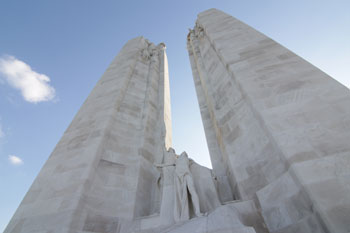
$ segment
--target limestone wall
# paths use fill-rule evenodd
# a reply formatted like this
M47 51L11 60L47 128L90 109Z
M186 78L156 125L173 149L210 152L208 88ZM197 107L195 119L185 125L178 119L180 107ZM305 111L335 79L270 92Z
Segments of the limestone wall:
M213 172L222 177L227 175L234 198L245 200L256 198L261 207L263 216L270 232L349 232L350 225L347 219L350 214L350 199L348 194L350 190L350 140L350 91L329 76L276 42L236 19L213 8L198 15L197 25L188 37L188 49L199 103L213 166Z
M6 233L17 232L29 233L34 232L76 232L80 231L95 232L109 232L116 231L120 221L159 212L159 195L155 187L159 172L154 168L153 163L161 161L165 145L171 146L171 131L169 91L167 65L164 45L155 46L143 38L139 37L129 41L116 57L98 82L64 134L23 200L5 231Z

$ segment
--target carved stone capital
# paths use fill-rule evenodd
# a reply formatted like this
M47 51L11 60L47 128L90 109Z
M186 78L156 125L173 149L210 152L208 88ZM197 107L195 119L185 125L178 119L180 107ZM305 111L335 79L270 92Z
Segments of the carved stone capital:
M149 60L156 61L161 51L164 51L165 49L166 48L164 43L160 43L160 44L156 46L152 43L147 40L146 41L147 47L142 50L141 53L142 58L147 61Z
M205 34L203 27L198 24L198 22L196 22L195 27L193 29L189 29L189 32L187 36L187 40L189 41L194 38L199 39L203 38Z
M163 51L167 48L166 47L165 43L162 42L158 44L157 47L159 50Z
M193 30L194 36L195 36L199 39L201 39L204 35L204 30L202 26L197 23L199 22L197 22Z

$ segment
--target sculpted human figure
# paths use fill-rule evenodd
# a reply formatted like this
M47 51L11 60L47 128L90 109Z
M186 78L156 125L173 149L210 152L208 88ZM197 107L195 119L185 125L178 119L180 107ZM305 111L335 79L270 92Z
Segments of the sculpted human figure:
M170 147L164 154L163 160L164 162L164 164L153 164L157 167L160 168L164 168L163 170L163 173L169 173L170 171L171 175L172 178L173 176L173 174L171 174L175 172L173 172L174 167L171 168L168 166L175 166L176 156L175 150L174 149ZM163 178L162 179L165 179L167 174L163 174ZM163 182L163 183L167 181L164 180ZM169 169L164 170L166 169L165 168L169 168ZM159 179L161 179L162 178L160 176ZM158 180L158 184L159 182L161 180ZM173 182L172 180L171 182Z
M157 59L159 54L159 50L166 48L164 43L161 43L157 46L156 46L152 43L147 40L146 41L147 47L142 50L141 53L141 57L145 60L150 60L150 58L152 62L155 62Z
M144 60L146 60L150 59L150 54L148 48L146 48L142 50L141 55Z
M199 198L195 189L193 180L192 175L189 168L190 166L190 161L186 152L184 152L176 158L175 163L171 163L159 164L155 165L158 167L175 166L175 173L174 177L175 193L174 214L174 218L176 222L190 219L190 203L192 203L192 207L193 211L196 216L201 216L199 202Z

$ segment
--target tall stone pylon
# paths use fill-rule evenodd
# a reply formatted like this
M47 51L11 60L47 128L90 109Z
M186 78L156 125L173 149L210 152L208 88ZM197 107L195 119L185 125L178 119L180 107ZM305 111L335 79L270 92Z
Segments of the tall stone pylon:
M141 37L128 41L100 79L64 134L27 193L6 229L5 233L18 233L47 232L55 233L82 232L116 232L120 221L150 215L155 212L159 212L160 205L159 192L156 186L159 174L152 163L162 163L163 151L171 146L171 124L170 99L167 58L164 43L157 46Z
M188 48L197 95L213 167L213 173L217 178L219 195L223 203L232 200L254 200L259 208L270 233L295 232L326 232L341 233L350 232L350 127L350 90L309 63L271 39L236 19L216 9L211 9L199 14L194 30L190 31L187 40Z

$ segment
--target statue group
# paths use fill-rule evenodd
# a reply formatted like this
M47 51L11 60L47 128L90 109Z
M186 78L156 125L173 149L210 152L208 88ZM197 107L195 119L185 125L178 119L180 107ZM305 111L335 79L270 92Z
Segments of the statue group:
M190 219L191 215L198 216L202 215L200 212L199 198L195 188L192 176L190 169L190 165L193 161L189 159L186 152L181 153L181 155L176 155L174 148L170 148L164 160L165 164L155 164L156 167L165 169L165 168L174 166L174 168L169 170L173 174L169 177L173 177L174 189L174 218L175 222L184 221Z

